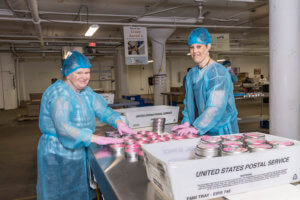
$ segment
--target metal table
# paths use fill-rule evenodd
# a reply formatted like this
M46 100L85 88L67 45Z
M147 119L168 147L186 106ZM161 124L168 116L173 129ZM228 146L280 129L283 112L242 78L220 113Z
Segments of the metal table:
M92 145L89 149L88 157L90 164L90 166L97 181L99 187L103 195L105 200L163 200L163 198L156 192L154 188L149 181L148 181L144 164L140 161L131 163L122 157L115 157L111 156L109 149L106 147L97 147L96 145Z
M125 157L116 157L112 156L109 150L109 146L99 146L95 144L91 144L88 149L88 158L90 166L105 200L165 200L161 194L157 192L150 181L148 180L145 167L143 162L139 161L135 162L130 162L123 158ZM113 128L108 126L104 126L100 129L96 128L96 135L104 135L105 131L113 130ZM224 198L218 198L214 200L221 200Z

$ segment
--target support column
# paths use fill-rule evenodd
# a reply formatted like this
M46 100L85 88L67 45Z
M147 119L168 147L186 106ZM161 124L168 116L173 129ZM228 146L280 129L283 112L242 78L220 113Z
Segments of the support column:
M128 95L129 92L128 87L128 68L125 64L125 59L124 55L125 55L123 47L119 47L118 49L117 47L117 53L115 57L115 73L116 85L115 83L116 89L116 98L121 99L122 97L122 95Z
M300 61L300 4L300 0L290 0L286 1L278 0L270 0L269 3L270 13L269 20L270 28L269 32L270 36L270 110L270 133L273 135L282 136L298 140L300 139ZM289 20L287 22L287 15Z
M154 105L162 105L163 103L163 95L161 95L162 92L166 92L167 90L167 85L166 81L167 77L166 70L166 60L165 43L167 39L175 30L176 29L164 28L154 28L152 29L148 29L148 35L151 39L152 45L152 58L154 62L153 64L154 80Z
M1 84L0 86L2 87L0 91L3 94L0 94L0 98L3 98L0 102L1 103L4 105L0 105L0 109L1 107L7 110L12 109L16 109L18 105L17 102L16 78L14 63L14 61L11 54L9 53L2 53L4 54L0 54L0 70Z

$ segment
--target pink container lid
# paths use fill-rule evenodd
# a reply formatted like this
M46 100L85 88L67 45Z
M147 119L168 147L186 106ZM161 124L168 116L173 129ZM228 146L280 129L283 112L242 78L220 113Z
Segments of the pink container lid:
M144 136L141 134L133 134L135 135L131 135L135 138L140 138Z
M249 150L247 148L239 147L241 148L229 147L225 147L227 148L223 148L222 151L227 152L246 152Z
M200 136L200 139L205 142L212 143L218 143L223 139L221 137L217 136L213 136L203 135L205 136Z
M136 153L140 151L139 149L129 148L131 149L125 149L125 152L128 153Z
M265 139L261 139L257 138L259 139L251 138L247 138L249 139L245 139L245 142L249 144L256 144L254 145L261 144L265 144L267 141Z
M272 149L273 148L272 145L266 144L251 144L247 146L251 147L249 148L253 148L268 149Z
M278 146L293 146L294 144L294 142L290 141L268 141L271 145Z
M147 137L148 136L157 135L159 134L155 132L151 132L150 131L146 132Z
M250 132L248 133L244 133L245 138L246 137L255 138L260 138L266 136L262 133L256 132Z
M135 144L126 145L125 148L128 149L135 149L140 148L140 145L135 143Z
M223 140L222 145L231 146L239 146L243 145L243 142L239 141L231 141L227 140L229 141L224 141Z
M185 136L188 138L197 138L199 136L195 134L189 134Z
M154 140L150 141L150 143L156 143L165 142L162 140Z
M143 151L139 151L138 154L140 156L144 156L144 155Z
M123 144L110 144L112 145L108 145L112 148L122 148L126 146Z
M229 141L236 140L240 140L244 137L240 135L222 135L221 138L225 140L231 140Z
M188 137L184 136L175 136L174 139L177 140L186 139Z
M143 144L148 144L148 141L142 140L143 141L138 141L134 144L140 144L138 145Z

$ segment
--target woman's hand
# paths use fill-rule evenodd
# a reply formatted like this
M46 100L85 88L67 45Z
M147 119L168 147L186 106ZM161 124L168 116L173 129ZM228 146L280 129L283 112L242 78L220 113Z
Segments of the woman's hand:
M131 134L135 134L137 133L130 128L124 123L120 120L117 120L116 123L118 131L120 135L126 134L131 135Z
M185 124L177 125L176 125L170 130L173 131L174 131L189 127L191 125L187 122L183 123Z
M93 135L91 139L91 142L94 143L99 144L97 145L102 145L113 144L122 143L124 142L123 139L117 138L107 137L103 136Z

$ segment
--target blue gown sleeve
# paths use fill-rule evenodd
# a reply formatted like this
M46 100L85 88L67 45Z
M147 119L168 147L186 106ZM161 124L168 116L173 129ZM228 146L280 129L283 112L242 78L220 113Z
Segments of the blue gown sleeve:
M122 120L120 114L113 110L112 108L108 107L107 103L104 98L100 95L94 92L93 93L93 108L95 112L97 117L102 123L106 123L115 128L117 128L116 124L116 120Z
M71 121L71 116L70 112L72 105L71 107L71 102L68 98L61 97L52 101L50 105L50 113L51 117L53 120L57 135L59 139L63 146L70 149L74 149L82 147L86 147L90 145L91 141L91 138L93 133L91 129L85 128L80 128L76 126Z
M202 135L209 131L211 129L218 123L226 109L226 106L228 102L228 98L230 90L230 84L233 84L232 83L228 76L227 78L225 73L221 71L216 71L212 77L207 78L206 83L208 87L207 98L207 100L204 112L201 113L196 119L193 123L193 126L198 130L198 134Z

